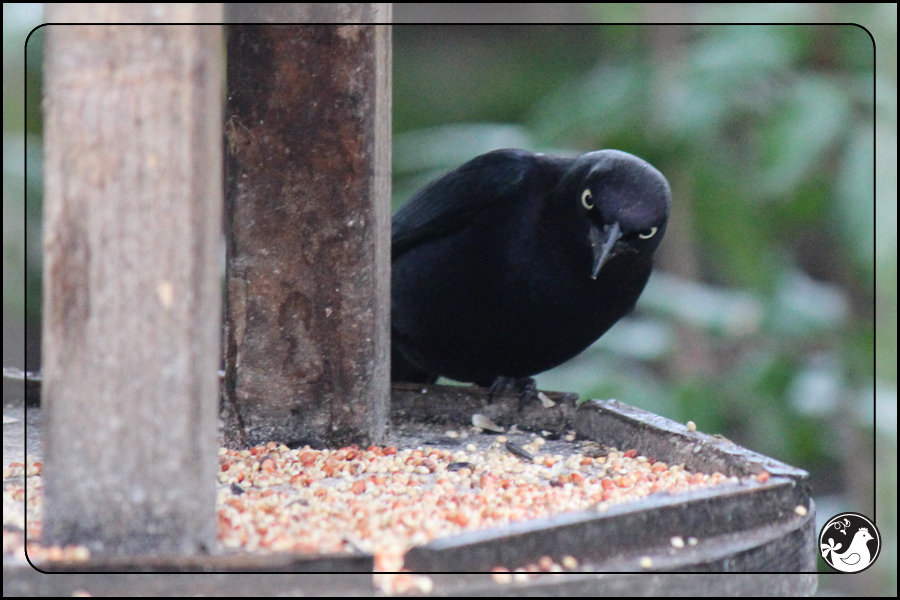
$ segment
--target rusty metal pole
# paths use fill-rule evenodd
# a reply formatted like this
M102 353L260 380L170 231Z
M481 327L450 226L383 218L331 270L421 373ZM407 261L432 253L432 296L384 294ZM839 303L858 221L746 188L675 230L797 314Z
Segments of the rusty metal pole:
M227 89L225 138L227 268L225 417L227 445L246 446L272 441L318 446L379 443L387 428L389 397L390 123L390 25L339 25L230 26L227 35ZM387 19L390 11L382 8L368 16Z

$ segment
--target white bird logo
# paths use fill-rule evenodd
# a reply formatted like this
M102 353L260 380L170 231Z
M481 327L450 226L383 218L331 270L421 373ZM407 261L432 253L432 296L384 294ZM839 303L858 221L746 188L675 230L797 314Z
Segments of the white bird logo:
M867 541L874 539L867 528L863 527L855 534L847 550L841 553L838 552L843 544L835 542L833 538L828 538L828 544L822 544L822 553L823 557L827 557L828 553L831 552L832 558L832 563L837 568L845 572L856 572L865 568L870 564L871 560L870 552L867 545Z

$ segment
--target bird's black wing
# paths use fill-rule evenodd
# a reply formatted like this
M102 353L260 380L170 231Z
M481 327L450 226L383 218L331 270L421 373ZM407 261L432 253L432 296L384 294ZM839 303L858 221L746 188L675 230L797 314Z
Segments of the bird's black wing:
M480 212L489 206L526 193L529 170L536 168L539 156L523 150L504 149L490 152L477 157L422 188L392 217L392 260L408 250L424 242L446 235L466 226Z

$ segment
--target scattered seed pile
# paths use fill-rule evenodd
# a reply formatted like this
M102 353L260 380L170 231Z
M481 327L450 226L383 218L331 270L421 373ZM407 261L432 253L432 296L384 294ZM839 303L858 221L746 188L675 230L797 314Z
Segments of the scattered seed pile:
M294 449L273 443L244 450L219 449L218 536L224 551L367 552L374 554L376 571L399 571L408 548L463 531L502 527L510 523L596 506L597 510L660 492L678 492L738 480L721 474L690 473L679 465L669 465L638 454L636 450L621 451L594 443L566 444L569 454L548 452L546 448L560 449L561 443L547 445L543 438L521 434L514 445L503 436L486 436L453 450L428 446L412 449L372 446L363 450L355 445L334 450ZM31 541L41 537L41 464L29 461L27 465L12 462L4 471L4 556L15 552L26 524L22 505L24 485L28 485L29 556L34 560L82 560L90 557L86 547L43 548ZM569 555L559 564L547 557L521 572L547 572L576 569L578 563ZM495 569L500 578L506 569L498 564Z

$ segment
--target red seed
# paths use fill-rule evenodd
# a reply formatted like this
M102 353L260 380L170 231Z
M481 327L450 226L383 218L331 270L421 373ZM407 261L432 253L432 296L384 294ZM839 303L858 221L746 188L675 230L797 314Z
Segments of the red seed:
M448 516L447 520L457 524L463 527L469 524L469 519L466 515L461 512L457 512Z

